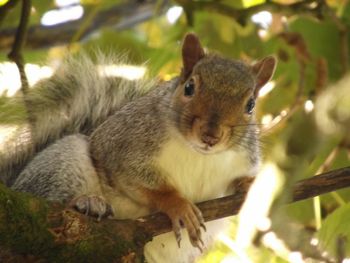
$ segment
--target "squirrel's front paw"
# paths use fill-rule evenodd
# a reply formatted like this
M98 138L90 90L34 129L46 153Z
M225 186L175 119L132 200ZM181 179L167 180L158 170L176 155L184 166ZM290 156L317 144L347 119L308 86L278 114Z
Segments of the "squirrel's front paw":
M113 211L111 205L106 202L105 200L102 196L92 195L83 195L73 199L70 203L70 206L74 208L79 212L90 216L97 217L97 221L99 221L104 217L113 216Z
M183 202L168 211L168 215L172 222L173 230L175 234L177 242L180 248L181 234L181 226L185 226L189 235L190 241L193 246L199 248L202 252L204 244L201 237L201 232L200 227L206 230L204 223L204 219L203 219L201 211L193 204L186 200L183 201Z

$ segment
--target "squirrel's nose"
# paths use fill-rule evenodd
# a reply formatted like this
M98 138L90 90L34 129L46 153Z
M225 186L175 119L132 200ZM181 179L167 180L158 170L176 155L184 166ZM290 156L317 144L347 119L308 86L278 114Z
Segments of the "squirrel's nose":
M203 133L201 136L201 138L202 142L210 146L213 146L218 143L220 138L214 136L207 133Z

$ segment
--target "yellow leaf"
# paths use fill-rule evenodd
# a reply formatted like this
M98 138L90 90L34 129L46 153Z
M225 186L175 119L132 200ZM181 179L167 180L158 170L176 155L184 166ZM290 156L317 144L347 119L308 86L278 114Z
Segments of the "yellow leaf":
M243 1L243 6L246 8L260 4L264 3L266 1L264 0L243 0L242 3Z
M0 6L4 5L10 0L0 0Z

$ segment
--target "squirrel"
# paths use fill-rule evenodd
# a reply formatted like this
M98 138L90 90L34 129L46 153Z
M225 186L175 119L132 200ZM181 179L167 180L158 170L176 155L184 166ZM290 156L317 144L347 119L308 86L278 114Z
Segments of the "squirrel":
M194 203L228 195L234 191L232 182L241 177L254 177L258 170L260 158L254 109L259 90L269 81L275 71L276 59L272 56L268 56L251 65L237 60L226 59L216 54L206 53L196 35L188 32L183 41L182 48L183 67L178 77L166 82L137 83L107 82L94 74L94 64L86 59L82 62L68 61L70 71L66 70L39 85L43 88L48 88L50 103L58 96L64 100L57 103L57 108L48 110L36 129L35 141L22 148L22 157L16 159L24 168L13 180L12 189L32 193L49 199L67 202L80 212L99 217L112 216L117 219L136 218L158 211L165 213L171 220L175 236L170 233L156 237L145 248L146 262L167 262L169 257L180 262L191 262L203 249L211 238L210 223L204 223L201 212ZM7 164L3 160L0 164L1 171L11 173L5 177L9 178L17 172L13 169L14 162ZM188 235L180 246L181 235ZM208 228L204 235L202 229Z

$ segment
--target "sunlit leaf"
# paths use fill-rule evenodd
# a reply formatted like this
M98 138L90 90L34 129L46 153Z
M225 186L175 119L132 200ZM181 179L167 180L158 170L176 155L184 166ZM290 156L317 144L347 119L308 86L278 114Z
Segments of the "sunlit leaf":
M350 216L350 203L341 207L336 210L324 220L323 224L320 230L319 229L318 237L320 241L320 247L327 250L331 255L336 256L339 246L344 246L344 251L346 256L350 256L350 243L346 241L350 239L350 230L349 226Z
M10 1L8 0L0 0L0 6L4 5L8 2Z

